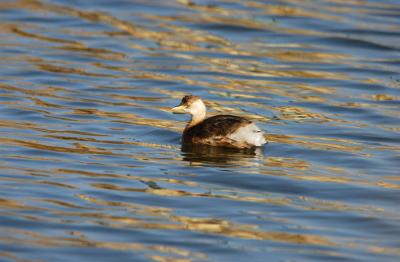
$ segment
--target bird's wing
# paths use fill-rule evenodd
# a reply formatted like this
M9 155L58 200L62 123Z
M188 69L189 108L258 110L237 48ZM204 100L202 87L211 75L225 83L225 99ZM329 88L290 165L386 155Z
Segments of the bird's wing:
M218 115L206 119L201 123L197 126L196 135L199 137L221 137L226 136L236 131L240 127L251 123L251 121L241 117L230 115Z

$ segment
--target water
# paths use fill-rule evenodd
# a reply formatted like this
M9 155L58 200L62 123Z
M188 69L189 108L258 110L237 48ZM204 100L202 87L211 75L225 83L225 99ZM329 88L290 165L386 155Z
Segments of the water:
M400 132L400 3L396 1L149 1L66 1L6 1L0 1L0 65L0 261L321 261L398 261L400 257ZM254 152L240 152L210 148L181 148L179 137L188 116L170 114L170 110L188 92L203 97L211 114L226 113L244 116L256 121L268 134L269 145Z

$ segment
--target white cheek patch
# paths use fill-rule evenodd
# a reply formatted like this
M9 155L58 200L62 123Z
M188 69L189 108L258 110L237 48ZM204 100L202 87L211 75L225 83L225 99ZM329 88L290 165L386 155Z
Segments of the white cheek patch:
M203 103L200 101L198 100L193 103L192 104L188 109L188 112L192 113L190 114L195 114L200 113L204 111L205 111L205 107Z

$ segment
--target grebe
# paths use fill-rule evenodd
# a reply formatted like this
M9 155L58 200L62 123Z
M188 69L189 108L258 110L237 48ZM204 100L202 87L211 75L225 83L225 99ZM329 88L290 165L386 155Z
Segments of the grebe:
M264 137L264 134L258 126L253 122L242 117L230 115L218 115L206 118L206 107L200 97L189 95L183 97L181 102L177 107L172 108L172 112L177 113L187 113L191 115L191 118L183 131L182 140L183 143L201 144L206 145L226 147L237 148L251 148L261 146L267 142Z

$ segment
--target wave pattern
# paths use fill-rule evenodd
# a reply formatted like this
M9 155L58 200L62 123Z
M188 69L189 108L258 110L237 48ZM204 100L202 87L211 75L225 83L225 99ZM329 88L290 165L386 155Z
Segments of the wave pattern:
M241 1L237 0L221 1L113 1L19 0L0 3L0 179L0 260L13 261L85 260L186 261L265 261L266 255L273 260L398 260L400 256L399 240L400 138L400 21L398 17L400 6L396 1ZM170 113L170 109L188 92L205 98L210 114L225 113L247 116L268 132L269 145L252 153L235 152L213 148L190 149L180 146L180 135L185 119Z

